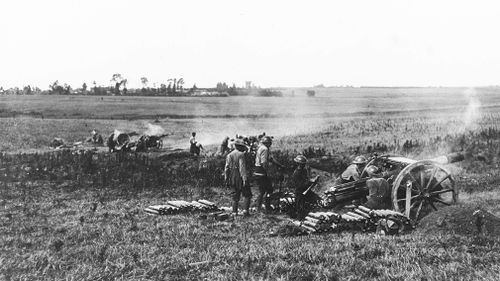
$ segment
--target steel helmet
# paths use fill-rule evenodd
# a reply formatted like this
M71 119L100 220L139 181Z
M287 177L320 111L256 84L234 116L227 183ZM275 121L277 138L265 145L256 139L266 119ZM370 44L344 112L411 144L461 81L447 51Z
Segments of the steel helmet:
M369 161L365 158L367 157L361 156L357 156L354 160L353 162L352 160L352 164L365 164Z
M246 147L246 146L245 142L241 139L236 139L234 142L234 144L235 146L239 146Z
M272 138L268 136L264 136L261 141L263 144L272 144Z
M379 168L377 166L371 165L366 168L366 172L370 177L378 174L379 172Z
M294 162L298 163L299 164L305 164L307 163L307 159L306 157L302 155L299 155L294 158Z

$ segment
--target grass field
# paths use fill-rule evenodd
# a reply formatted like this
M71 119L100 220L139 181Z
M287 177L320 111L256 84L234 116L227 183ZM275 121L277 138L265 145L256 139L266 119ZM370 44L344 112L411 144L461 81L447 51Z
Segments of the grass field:
M159 114L164 116L158 124L171 134L169 146L182 145L192 130L199 131L199 140L215 144L226 135L257 133L263 131L277 136L273 148L283 162L290 163L293 155L306 149L319 150L318 156L332 154L344 165L356 154L370 154L378 149L382 152L394 152L418 159L435 156L452 151L470 150L485 157L483 162L466 161L448 166L455 178L460 192L460 205L478 207L500 216L499 173L500 141L498 108L500 97L494 89L478 89L471 95L469 89L348 89L344 92L317 92L318 98L269 98L227 99L151 98L83 97L0 97L2 108L0 147L2 152L31 150L31 154L11 155L13 162L4 160L0 164L0 280L323 280L497 280L500 269L500 237L417 231L393 237L352 232L294 237L270 237L268 233L288 224L282 215L255 215L249 219L221 222L199 219L196 215L150 216L141 211L147 206L175 199L189 200L203 198L228 206L231 202L226 190L217 185L218 181L205 181L219 166L203 174L195 173L199 159L154 157L149 154L126 158L104 154L65 154L59 158L33 153L46 149L46 144L57 135L72 141L84 139L93 127L108 133L115 128L140 131Z
M92 129L97 129L106 136L115 130L144 132L148 125L158 119L158 123L170 136L164 139L165 147L184 148L192 131L198 132L198 140L205 145L217 144L226 136L232 136L236 134L255 135L265 132L275 136L292 136L322 131L339 131L338 137L346 141L359 140L356 126L364 126L363 137L373 138L373 133L389 138L432 137L448 133L462 132L479 126L496 126L497 115L500 110L500 88L480 88L476 89L456 88L327 88L318 90L317 98L307 98L298 94L294 97L273 98L251 97L224 97L202 98L180 97L121 97L67 96L6 96L0 98L0 125L7 132L0 137L0 149L8 151L45 148L54 137L61 137L69 142L81 141L88 137ZM371 123L385 125L386 121L392 127L384 127L382 132ZM419 125L419 130L407 130L407 126ZM323 139L320 146L331 144Z

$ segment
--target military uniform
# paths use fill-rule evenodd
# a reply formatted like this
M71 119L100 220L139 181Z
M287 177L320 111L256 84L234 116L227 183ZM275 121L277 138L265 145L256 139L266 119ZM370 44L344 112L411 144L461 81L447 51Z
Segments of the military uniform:
M291 215L299 219L303 219L308 212L306 206L308 200L308 194L304 195L303 193L307 190L311 183L308 178L308 173L307 169L303 166L298 166L293 173L291 179L291 186L294 190L295 194L295 209L293 214Z
M255 169L254 175L256 179L259 189L259 193L256 200L257 209L260 211L264 197L264 196L273 192L272 182L268 175L268 172L271 158L269 148L261 143L256 152ZM270 203L267 198L264 203L265 204L266 210L270 210Z
M341 175L341 179L343 183L359 180L360 178L361 171L359 171L358 166L355 164L351 164Z
M194 155L194 153L195 155L197 151L196 142L197 144L195 136L192 136L189 141L190 143L190 153Z
M233 213L238 213L238 205L241 193L244 197L243 207L244 211L248 213L249 209L250 201L252 195L250 187L248 184L248 177L245 156L245 152L240 151L236 149L229 153L226 158L225 169L225 174L226 184L230 186L232 190L231 191L233 202Z
M369 194L367 198L368 199L364 206L371 209L387 209L391 208L391 188L388 182L383 178L372 178L366 181L367 189L368 187Z

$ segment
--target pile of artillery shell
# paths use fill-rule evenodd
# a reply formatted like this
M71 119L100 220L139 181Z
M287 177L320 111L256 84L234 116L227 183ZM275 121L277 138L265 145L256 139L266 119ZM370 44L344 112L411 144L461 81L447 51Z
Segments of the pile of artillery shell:
M169 201L163 205L156 205L150 206L144 209L144 211L150 214L159 215L167 215L183 213L194 212L209 212L218 210L218 207L213 203L209 201L200 199L201 200L189 202L181 200Z
M339 214L332 212L310 212L303 221L298 221L294 220L291 222L300 227L308 233L317 233L330 232L335 230L350 229L361 229L364 231L374 231L379 220L391 216L404 217L404 214L391 210L373 210L360 206L344 214Z
M319 233L332 231L336 228L337 224L340 220L341 216L339 214L332 212L310 212L303 221L292 221L295 225L299 226L309 233Z

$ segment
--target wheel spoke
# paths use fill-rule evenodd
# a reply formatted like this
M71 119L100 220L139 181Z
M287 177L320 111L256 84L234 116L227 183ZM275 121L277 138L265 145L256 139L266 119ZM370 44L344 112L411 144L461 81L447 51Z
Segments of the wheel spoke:
M412 209L416 207L419 203L420 202L422 202L422 200L416 200L411 204L410 208Z
M425 190L429 190L430 185L436 174L438 170L438 169L439 168L435 167L432 172L432 174L428 181L426 186L425 189Z
M412 200L416 198L419 198L421 196L419 195L414 195L416 196L412 196L411 199ZM399 202L401 201L405 201L408 199L405 198L404 199L400 199L396 200Z
M432 201L428 201L431 207L436 211L437 211L437 209L433 203Z
M424 190L423 187L426 186L425 183L425 172L426 171L422 170L419 172L420 176L420 185L422 188L422 190Z
M413 184L411 184L412 187L412 191L417 192L415 193L420 193L420 190L416 188L415 188ZM401 188L406 189L406 185L405 184L401 184L400 187ZM407 181L409 182L411 183L411 181Z
M454 192L454 190L452 189L443 189L445 190L441 190L435 191L430 193L430 195L437 195L448 192Z
M408 173L411 178L413 183L417 184L419 188L419 191L423 191L423 188L422 187L419 183L414 177L411 173L412 172Z
M435 197L431 197L433 201L435 201L445 205L450 206L451 204L444 201L440 199Z
M445 177L431 187L429 190L434 190L434 188L435 188L447 179L450 178L451 174L447 174Z
M415 219L417 222L421 211L421 209L423 205L424 201L422 201L424 200L420 201L420 204L417 210Z

